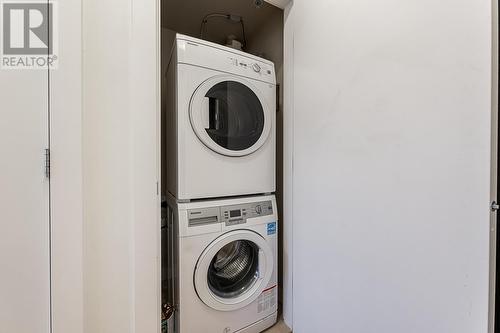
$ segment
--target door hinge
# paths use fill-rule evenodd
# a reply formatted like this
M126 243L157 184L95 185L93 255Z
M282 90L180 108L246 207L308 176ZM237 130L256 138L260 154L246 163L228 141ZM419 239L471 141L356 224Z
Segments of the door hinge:
M46 178L50 178L50 149L45 149L45 174Z
M491 209L494 213L495 212L500 210L500 205L497 201L493 201L491 204Z

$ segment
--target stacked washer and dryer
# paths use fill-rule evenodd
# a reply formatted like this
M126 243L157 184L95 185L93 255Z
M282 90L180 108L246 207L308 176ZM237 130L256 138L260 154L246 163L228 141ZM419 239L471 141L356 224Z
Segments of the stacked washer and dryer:
M165 292L169 301L174 307L174 323L168 330L177 333L258 333L273 325L277 317L277 251L277 234L278 222L275 192L275 150L276 82L273 62L249 54L199 39L176 34L166 74L166 168L167 212L165 231L162 235Z

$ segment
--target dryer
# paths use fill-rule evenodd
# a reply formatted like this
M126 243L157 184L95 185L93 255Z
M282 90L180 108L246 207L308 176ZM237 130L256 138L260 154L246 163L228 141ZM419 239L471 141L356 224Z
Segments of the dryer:
M275 323L277 316L277 230L278 222L275 196L271 195L210 201L198 201L187 203L179 203L173 197L169 197L168 206L167 232L162 241L171 257L167 261L171 262L173 274L168 275L172 285L169 290L170 302L177 310L174 315L174 333L203 333L207 332L254 333L261 332Z
M185 200L267 193L275 192L276 126L276 83L274 65L270 61L223 46L183 35L177 34L175 39L166 73L166 151L167 163L166 182L167 190L179 200Z

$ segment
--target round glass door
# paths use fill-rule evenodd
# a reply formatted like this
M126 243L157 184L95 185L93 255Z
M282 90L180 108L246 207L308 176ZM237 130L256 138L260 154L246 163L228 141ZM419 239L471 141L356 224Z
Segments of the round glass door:
M194 279L196 292L202 301L212 308L223 311L232 311L243 307L254 301L268 284L273 270L273 259L272 252L264 238L251 230L239 230L223 235L209 245L200 257L196 267Z
M205 81L196 91L190 103L190 115L192 127L200 140L209 148L219 153L230 156L242 156L252 153L262 146L267 138L271 129L269 111L263 98L254 86L245 80L235 77L220 76Z
M252 287L258 279L259 275L258 266L258 247L253 243L246 240L238 240L225 245L214 257L209 267L207 277L210 290L216 295L222 298L233 298L239 296Z

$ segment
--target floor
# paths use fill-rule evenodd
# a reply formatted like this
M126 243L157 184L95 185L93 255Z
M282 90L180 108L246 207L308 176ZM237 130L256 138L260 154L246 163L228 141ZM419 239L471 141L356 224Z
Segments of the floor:
M289 328L287 326L282 319L280 319L277 324L262 333L292 333L292 330Z

